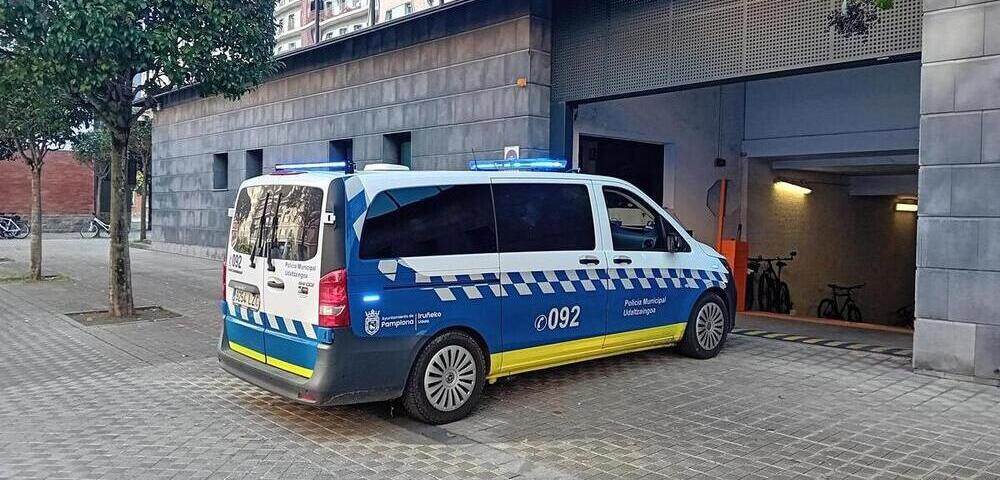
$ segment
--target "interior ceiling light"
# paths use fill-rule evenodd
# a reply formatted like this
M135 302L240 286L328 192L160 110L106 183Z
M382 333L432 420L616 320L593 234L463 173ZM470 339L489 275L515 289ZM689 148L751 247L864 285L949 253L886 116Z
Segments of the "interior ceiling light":
M915 203L905 203L899 202L895 204L895 210L901 212L918 212L918 205Z
M803 195L811 194L812 189L796 184L784 179L777 179L775 182L775 187L786 191Z

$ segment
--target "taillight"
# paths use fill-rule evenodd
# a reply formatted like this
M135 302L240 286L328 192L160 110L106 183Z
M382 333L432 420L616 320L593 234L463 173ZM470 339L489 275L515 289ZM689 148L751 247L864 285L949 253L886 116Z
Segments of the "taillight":
M350 321L348 309L347 280L347 269L339 269L330 272L321 278L319 284L319 325L323 327L344 327L350 325Z
M222 281L221 300L226 301L227 275L227 262L223 260L222 265L222 274L221 279Z

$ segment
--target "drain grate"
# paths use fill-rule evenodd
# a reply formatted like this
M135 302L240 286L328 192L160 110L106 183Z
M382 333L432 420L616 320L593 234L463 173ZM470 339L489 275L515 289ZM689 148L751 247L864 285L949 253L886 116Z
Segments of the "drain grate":
M179 317L182 315L173 312L162 307L153 305L149 306L136 307L134 316L128 317L114 317L106 310L102 310L68 313L65 315L80 324L86 326L95 326L114 325L118 324L155 321Z

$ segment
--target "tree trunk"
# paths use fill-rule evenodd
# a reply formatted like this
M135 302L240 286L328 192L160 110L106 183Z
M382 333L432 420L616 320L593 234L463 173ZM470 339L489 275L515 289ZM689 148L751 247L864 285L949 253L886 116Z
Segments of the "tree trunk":
M41 159L30 162L32 176L31 183L32 204L30 226L31 224L30 259L29 276L31 280L42 280L41 264L42 258L42 200L41 185L42 163Z
M128 127L121 128L116 127L112 130L111 175L110 228L110 257L109 261L110 279L110 315L114 317L125 317L134 315L134 307L131 277L129 246L129 233L131 220L130 203L127 196L130 192L126 180L127 159Z

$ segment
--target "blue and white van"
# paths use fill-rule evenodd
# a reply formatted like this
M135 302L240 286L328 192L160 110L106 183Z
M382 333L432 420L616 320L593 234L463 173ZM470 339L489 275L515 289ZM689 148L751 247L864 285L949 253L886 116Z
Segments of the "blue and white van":
M501 377L599 357L675 345L685 354L705 360L718 354L733 324L735 299L731 270L718 252L692 238L669 214L634 186L614 178L562 172L494 171L401 171L395 166L377 165L356 173L307 171L289 168L243 182L233 209L230 242L223 272L224 322L219 349L220 364L229 373L284 397L309 404L326 405L401 399L407 413L427 423L447 423L470 414L486 386Z

